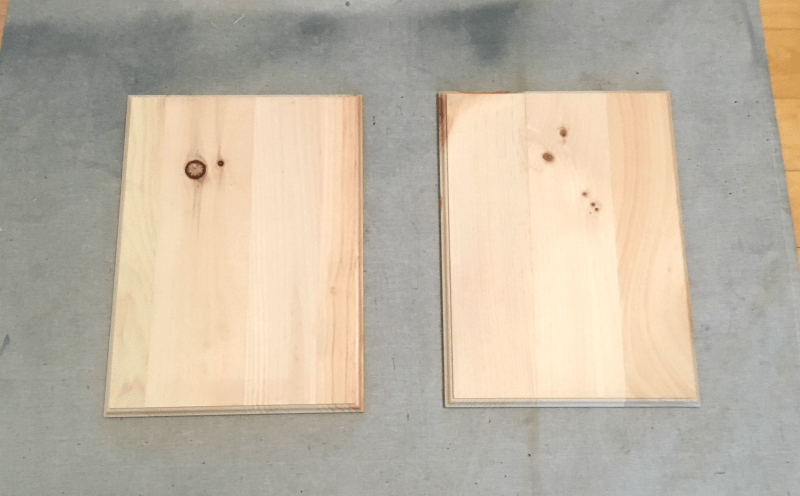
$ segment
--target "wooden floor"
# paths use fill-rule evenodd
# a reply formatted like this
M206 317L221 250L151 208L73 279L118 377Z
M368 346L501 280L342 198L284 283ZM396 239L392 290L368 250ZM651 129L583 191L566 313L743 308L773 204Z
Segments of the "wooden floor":
M2 39L3 31L6 15L8 4L8 0L0 0L0 48L2 45Z
M800 0L761 0L760 5L777 119L781 139L787 184L794 226L796 245L800 254Z

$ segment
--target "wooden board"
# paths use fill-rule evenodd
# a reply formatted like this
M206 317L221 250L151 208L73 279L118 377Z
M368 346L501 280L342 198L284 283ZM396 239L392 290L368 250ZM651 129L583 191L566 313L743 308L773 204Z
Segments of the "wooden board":
M221 97L146 96L129 98L113 317L105 407L106 416L127 416L332 411L362 411L362 239L361 98L357 96Z
M698 395L668 93L554 93L488 94L442 93L439 99L444 332L445 352L445 401L447 406L697 405Z

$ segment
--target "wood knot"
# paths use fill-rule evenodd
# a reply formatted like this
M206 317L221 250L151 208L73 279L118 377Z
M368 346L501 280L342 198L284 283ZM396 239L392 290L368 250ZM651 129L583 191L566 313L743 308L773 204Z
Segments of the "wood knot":
M219 160L217 163L217 165L221 167L225 165L225 162L223 160Z
M554 155L549 152L545 152L542 156L543 159L547 162L552 162L554 159Z
M562 137L566 137L568 134L568 132L566 128L562 127L559 130L559 135Z
M196 180L201 178L205 175L206 171L206 165L202 161L198 160L193 160L188 162L185 168L185 172L188 177Z

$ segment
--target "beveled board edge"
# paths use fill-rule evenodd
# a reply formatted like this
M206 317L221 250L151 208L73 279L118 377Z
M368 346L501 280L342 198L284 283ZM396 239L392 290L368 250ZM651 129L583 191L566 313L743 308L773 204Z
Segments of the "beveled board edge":
M513 408L518 407L546 407L550 408L567 407L685 407L691 408L700 406L700 401L693 399L616 399L612 398L584 399L568 399L480 399L458 400L452 401L446 406L456 408L495 407Z
M111 304L112 304L110 327L110 332L106 371L106 382L104 402L104 416L110 416L111 408L109 408L113 352L117 306L117 295L120 275L119 266L121 250L120 249L121 243L123 214L125 195L125 190L127 167L127 162L129 143L131 113L132 101L135 96L128 95L127 101L126 120L123 151L123 156L120 186L120 198L118 220L117 238L115 252L114 279Z
M450 280L449 233L449 211L447 171L447 98L448 92L440 92L437 99L438 113L438 134L439 144L438 149L439 159L440 193L440 222L441 256L442 298L442 313L444 381L444 407L450 406L453 400L451 321Z
M309 405L265 405L220 407L192 407L158 408L112 409L105 412L103 417L112 418L180 416L230 415L266 414L313 413L332 413L363 412L363 401L362 404L331 404Z
M682 210L681 202L680 185L678 172L677 149L675 137L671 95L670 91L665 91L667 102L667 107L669 118L669 127L670 137L673 154L673 171L675 178L676 198L678 214L679 230L687 299L687 306L689 321L689 329L690 341L693 363L695 390L696 394L694 400L699 407L701 397L694 328L694 322L692 314L691 297L691 287L689 278Z
M363 95L334 95L338 96L356 96L358 101L358 180L359 186L358 219L359 246L358 263L358 290L359 298L358 321L358 342L356 349L358 356L358 395L356 403L352 405L347 404L347 409L329 411L341 411L364 412L364 285L363 281L364 269L364 251L363 242L364 238L363 215L364 207L363 190ZM320 413L307 410L300 410L296 412Z

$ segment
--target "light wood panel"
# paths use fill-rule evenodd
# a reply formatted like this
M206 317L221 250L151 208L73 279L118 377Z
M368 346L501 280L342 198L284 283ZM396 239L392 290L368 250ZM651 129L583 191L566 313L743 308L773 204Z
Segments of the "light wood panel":
M783 29L787 28L794 29L800 29L800 3L796 0L761 0L760 5L763 29Z
M669 93L614 93L608 95L609 142L611 146L611 163L620 299L623 317L622 330L624 345L626 397L632 399L654 399L665 398L688 399L698 398L690 313L687 274L685 265Z
M773 90L773 98L778 99L800 99L800 58L800 30L774 30L770 29L764 31L765 40Z
M782 149L784 166L787 171L795 171L800 170L800 100L792 99L775 100L776 117L779 129ZM797 77L797 84L800 85L800 77Z
M500 94L442 93L439 98L442 217L443 301L445 356L445 398L447 406L673 405L697 405L698 395L678 199L669 100L667 93L548 93Z
M354 96L272 97L130 97L129 102L114 305L106 399L106 416L122 416L362 410L362 327L361 98Z

